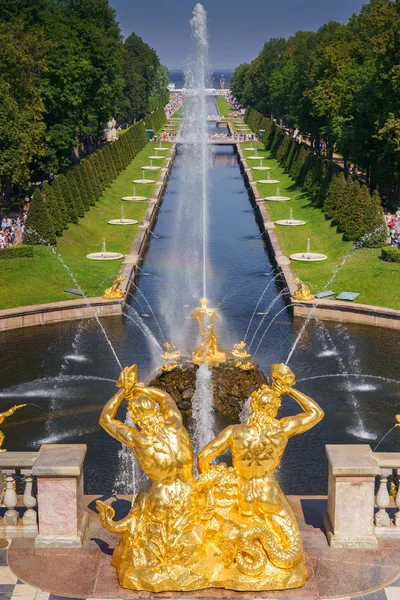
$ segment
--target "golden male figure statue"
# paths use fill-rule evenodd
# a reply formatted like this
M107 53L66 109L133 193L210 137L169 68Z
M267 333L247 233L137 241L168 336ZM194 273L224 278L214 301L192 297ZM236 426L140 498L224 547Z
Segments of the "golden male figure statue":
M120 287L121 283L127 278L120 275L113 283L111 286L104 291L103 296L104 299L120 299L124 297L125 293Z
M22 405L16 405L12 407L6 411L2 413L0 413L0 424L4 423L5 419L12 415L18 410L28 405L24 404L20 404ZM0 430L0 452L5 452L8 450L1 448L1 447L4 441L5 437L4 433Z
M133 365L123 371L117 385L122 388L105 406L98 422L108 433L131 449L143 470L152 481L148 490L138 495L131 511L126 518L118 522L112 520L115 512L111 507L98 500L97 505L103 526L114 532L121 533L120 542L113 555L113 564L117 569L120 583L123 587L139 590L157 591L187 589L183 586L204 587L205 579L191 570L191 564L196 561L203 552L199 532L194 524L194 507L192 502L193 476L193 455L189 436L182 423L182 417L173 399L165 392L156 388L147 388L138 382L137 367ZM128 425L116 419L116 412L125 399L128 403L128 412L135 426Z
M237 478L237 517L231 509L229 516L239 527L236 537L230 536L230 548L224 565L232 570L226 576L231 583L223 586L235 589L264 590L293 588L302 586L308 578L299 528L292 510L275 477L275 472L279 465L290 437L304 433L317 424L324 416L324 412L312 399L292 387L295 382L295 376L287 366L281 364L270 367L273 383L271 387L265 385L252 394L250 415L246 423L227 427L201 451L198 457L199 472L205 474L209 471L211 460L230 448L233 466ZM284 394L291 396L302 407L302 412L294 416L277 419L277 414Z
M192 359L195 364L200 365L204 363L208 365L213 364L218 364L226 361L226 357L225 353L219 351L218 346L218 339L214 327L214 323L219 319L214 309L209 308L207 298L201 298L200 305L191 315L191 318L195 320L198 324L201 341L198 347L192 355Z

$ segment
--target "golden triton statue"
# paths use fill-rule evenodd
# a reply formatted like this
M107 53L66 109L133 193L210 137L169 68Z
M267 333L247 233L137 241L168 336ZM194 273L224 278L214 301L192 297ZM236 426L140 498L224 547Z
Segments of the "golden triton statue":
M192 355L192 359L195 364L199 365L206 363L207 365L218 364L226 362L226 354L218 350L218 339L214 328L214 324L218 317L214 309L209 308L207 298L202 298L200 302L200 306L191 314L191 318L197 321L199 328L199 334L201 338L201 342L198 347Z
M120 584L126 588L153 592L172 591L188 591L212 587L248 591L288 589L303 586L308 576L299 528L292 510L275 477L276 472L290 437L306 432L323 418L324 413L314 401L294 388L295 376L286 365L271 366L272 386L263 385L251 396L251 413L246 423L228 427L203 449L198 456L199 478L195 482L192 472L193 455L190 440L175 402L167 393L156 388L147 388L138 382L137 365L124 369L117 384L122 389L104 406L99 423L111 435L128 446L151 481L150 485L136 496L130 514L120 521L113 521L115 510L102 501L96 501L103 527L121 536L111 562L117 569ZM277 413L285 393L296 400L302 410L298 415L277 419ZM135 427L130 427L115 418L117 410L125 399ZM231 450L233 466L212 465L210 461L227 450Z
M177 350L176 346L169 343L170 342L165 342L163 345L166 350L165 351L161 356L161 358L163 358L167 360L175 360L180 357L181 353Z
M6 411L2 413L0 413L0 424L2 424L5 420L7 418L12 415L18 410L28 405L24 404L20 404L22 405L16 405ZM0 430L0 452L5 452L8 450L1 448L5 438L5 435Z
M234 349L232 351L232 355L236 358L244 359L245 358L249 358L251 355L247 352L246 348L245 350L247 344L243 341L240 342L234 345Z
M298 289L294 292L293 297L295 300L304 301L308 301L315 300L316 298L311 292L308 286L301 281L299 277L295 277L291 280L298 286Z
M121 283L127 278L125 277L118 277L114 282L111 287L107 288L104 292L103 296L101 296L105 299L120 299L124 297L125 293L120 287Z

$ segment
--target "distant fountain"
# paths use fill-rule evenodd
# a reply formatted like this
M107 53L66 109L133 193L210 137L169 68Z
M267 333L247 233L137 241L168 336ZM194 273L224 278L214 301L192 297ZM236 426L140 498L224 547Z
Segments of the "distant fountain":
M289 256L291 260L303 262L318 262L326 260L328 258L325 254L315 253L311 252L311 246L310 237L307 240L307 251L304 253L295 253Z
M125 218L124 212L124 208L125 207L121 206L121 214L120 219L113 219L108 221L108 224L114 225L118 225L123 226L137 224L138 222L137 220Z
M88 254L87 257L89 260L104 261L117 260L123 258L123 254L120 253L107 251L106 242L105 238L103 238L102 243L102 247L101 252L97 252Z
M290 214L289 219L283 220L279 220L275 221L276 224L284 226L298 226L306 224L306 222L302 220L294 219L293 212L293 208L290 208Z
M136 185L134 185L133 188L133 195L131 196L126 196L122 197L122 200L125 201L144 201L148 199L144 196L138 195L136 193Z

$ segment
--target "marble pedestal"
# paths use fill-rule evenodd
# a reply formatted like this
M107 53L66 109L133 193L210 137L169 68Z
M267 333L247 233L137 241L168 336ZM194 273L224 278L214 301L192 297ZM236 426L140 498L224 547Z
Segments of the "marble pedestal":
M37 477L38 501L39 533L35 541L35 547L80 547L86 530L88 518L84 508L83 464L87 449L86 445L74 445L46 444L41 446L39 455L34 464L32 474Z
M336 548L377 548L378 544L374 531L374 496L375 478L380 472L379 466L373 456L369 445L327 445L326 449L329 465L328 502L328 512L324 517L324 528L330 546Z

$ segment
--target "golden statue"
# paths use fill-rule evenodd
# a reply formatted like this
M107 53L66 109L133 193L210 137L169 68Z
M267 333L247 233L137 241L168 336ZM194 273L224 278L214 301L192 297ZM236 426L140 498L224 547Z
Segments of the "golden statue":
M214 329L214 324L218 317L214 309L209 308L207 298L202 298L200 302L200 306L191 314L191 318L197 321L199 328L199 334L201 338L201 342L198 347L192 355L192 359L195 364L200 365L204 363L208 365L219 364L226 361L226 356L224 352L220 352L218 348L218 339Z
M175 361L171 361L173 362L163 364L161 368L162 372L167 373L167 372L171 372L177 368L178 367L178 363Z
M304 301L308 301L315 300L316 298L311 292L308 286L301 281L299 277L295 277L291 280L298 286L298 289L294 292L293 297L295 300Z
M242 341L241 342L234 345L234 349L232 351L232 355L236 358L244 359L245 358L249 358L251 355L245 350L246 346L246 342Z
M173 345L166 341L163 345L166 350L161 356L161 358L168 360L175 360L180 357L181 353L177 350L176 346Z
M237 361L235 364L235 366L241 370L246 371L254 370L255 368L252 362L249 361L245 362Z
M12 415L18 410L28 405L24 404L20 404L22 405L16 405L6 411L2 413L0 413L0 424L2 424L5 420L7 418ZM5 452L8 450L1 448L5 438L5 435L0 430L0 452Z
M105 406L100 417L100 425L116 439L129 446L151 481L150 485L136 496L130 514L120 521L114 522L115 510L104 502L96 501L103 527L121 536L113 555L112 563L117 569L120 584L126 588L153 592L172 591L189 591L211 587L248 591L289 589L302 586L308 577L298 523L274 475L290 437L307 431L323 418L324 413L312 399L292 388L296 377L286 365L273 365L271 369L272 386L263 385L252 394L250 415L246 423L228 427L203 449L198 456L199 478L195 482L192 472L193 455L190 440L175 402L167 393L156 388L147 388L138 382L137 366L123 370L117 385L122 388ZM277 413L285 393L291 396L303 408L299 415L277 419ZM131 427L114 418L123 400L128 402L128 411L136 427ZM231 452L233 466L209 464L228 448Z
M106 289L102 297L105 299L120 299L124 297L125 293L120 287L121 283L127 278L120 276L122 277L117 277L117 278L112 285L112 286Z

